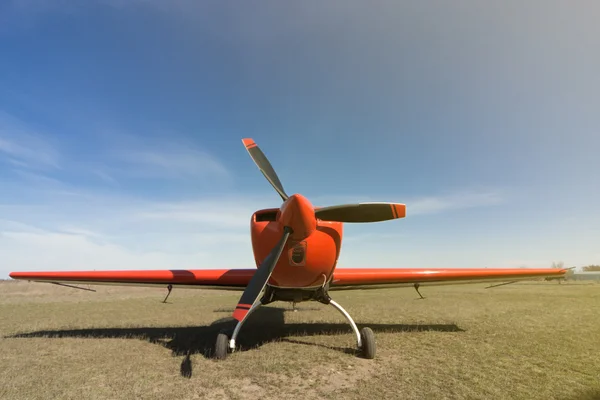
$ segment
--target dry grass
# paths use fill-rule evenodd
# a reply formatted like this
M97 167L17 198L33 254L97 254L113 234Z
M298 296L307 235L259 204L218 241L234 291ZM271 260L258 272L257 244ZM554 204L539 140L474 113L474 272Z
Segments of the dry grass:
M167 305L160 302L166 291L157 289L97 287L97 293L26 282L1 282L0 287L0 399L108 399L333 398L356 399L368 398L565 399L600 399L600 285L568 283L560 285L552 282L509 285L487 290L479 285L422 289L427 299L421 301L412 289L332 293L335 299L353 315L359 325L371 326L376 333L378 349L376 360L363 360L353 355L354 339L344 320L333 308L314 303L301 303L299 312L290 312L288 304L278 303L259 309L242 331L239 351L220 363L207 358L218 330L230 326L230 321L217 321L229 317L240 293L175 289Z

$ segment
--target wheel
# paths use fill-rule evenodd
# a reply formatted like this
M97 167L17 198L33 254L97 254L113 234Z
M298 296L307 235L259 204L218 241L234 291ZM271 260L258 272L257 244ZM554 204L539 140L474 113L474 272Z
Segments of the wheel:
M217 336L215 347L215 351L214 355L216 359L225 359L227 356L229 349L229 337L225 334L220 332Z
M369 327L365 327L360 330L361 339L362 343L361 354L363 358L368 359L374 359L376 351L376 346L375 337L373 331Z

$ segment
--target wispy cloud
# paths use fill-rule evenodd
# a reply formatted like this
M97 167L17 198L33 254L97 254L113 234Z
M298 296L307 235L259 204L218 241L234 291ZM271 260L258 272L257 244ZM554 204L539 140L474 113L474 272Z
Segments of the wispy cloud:
M116 184L118 183L116 179L114 177L103 170L99 169L96 169L92 168L91 173L96 176L106 183L112 184Z
M203 149L201 145L192 141L177 141L181 136L174 133L166 134L157 134L152 137L142 137L129 133L103 133L93 149L89 149L83 153L73 151L74 147L59 150L57 137L48 132L42 132L29 123L18 119L0 110L0 163L6 163L16 175L30 183L36 180L38 184L58 183L57 174L62 174L60 178L85 177L94 177L99 181L112 186L118 185L122 180L146 180L157 179L180 180L194 179L201 180L218 178L220 183L229 182L231 175L229 171L217 156ZM75 137L70 144L79 143L85 148L85 139Z
M171 254L159 251L135 251L113 243L100 244L90 240L85 235L60 233L48 231L44 232L5 232L1 234L0 246L3 256L3 264L17 270L48 270L119 269L188 268L201 267L206 264L207 258L201 251L191 255L187 254ZM9 271L2 271L4 275Z
M198 180L216 177L223 180L230 178L231 173L216 154L207 151L200 142L191 139L182 133L165 130L155 131L142 136L134 133L117 129L98 132L98 136L102 138L94 152L94 159L88 160L84 165L91 173L105 182L113 184L126 179L167 179L171 180L194 179Z
M185 202L160 202L121 195L110 195L80 190L75 196L45 191L36 204L24 204L0 205L0 250L3 260L0 270L0 276L6 276L11 270L48 269L133 268L245 268L253 266L249 227L251 213L262 206L269 205L268 201L247 198L243 201L230 197L218 201L202 199Z
M162 149L134 150L120 153L119 158L129 167L128 171L135 176L142 177L188 178L203 177L211 177L215 175L221 177L230 175L228 171L222 163L217 160L214 156L204 151L171 145Z
M206 200L190 202L157 203L136 212L132 214L132 218L142 221L166 221L190 224L199 224L221 228L238 228L242 227L247 228L252 214L256 209L265 208L266 202L261 203L248 198L240 199L223 198L225 199L217 201L213 200Z
M350 204L362 202L370 202L379 201L404 203L407 207L407 217L429 214L433 214L454 209L466 209L470 208L491 206L503 203L506 195L504 191L496 188L491 189L459 189L451 193L430 195L426 196L410 197L394 196L394 198L377 196L352 195L336 196L318 196L313 199L316 206L326 206L340 204Z
M547 259L509 259L507 260L503 260L497 261L487 266L490 268L547 268L551 267L553 260Z
M52 178L40 173L29 172L29 171L19 169L15 169L14 171L16 175L20 176L24 180L30 183L37 185L41 187L62 187L63 183L56 179Z
M433 214L448 210L490 206L497 205L504 202L504 198L502 194L499 190L468 190L445 195L418 197L412 200L407 200L407 215L412 215Z
M48 167L59 168L60 154L54 145L49 141L47 136L4 112L0 111L0 157L15 166L31 168Z
M125 235L106 235L101 232L73 226L56 229L41 229L25 224L8 221L0 225L0 250L3 262L0 268L0 276L5 277L12 270L74 270L97 269L115 269L234 268L247 268L252 266L252 250L247 232L217 232L184 233L167 229L161 233L148 234L143 228Z

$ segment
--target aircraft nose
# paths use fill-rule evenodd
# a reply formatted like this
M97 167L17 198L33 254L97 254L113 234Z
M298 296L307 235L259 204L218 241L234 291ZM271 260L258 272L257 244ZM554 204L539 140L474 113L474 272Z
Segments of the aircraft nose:
M300 240L309 236L316 228L316 218L314 212L314 208L307 198L299 194L294 194L287 199L281 208L281 212L280 223L284 226L292 228L293 232L291 236L296 240Z

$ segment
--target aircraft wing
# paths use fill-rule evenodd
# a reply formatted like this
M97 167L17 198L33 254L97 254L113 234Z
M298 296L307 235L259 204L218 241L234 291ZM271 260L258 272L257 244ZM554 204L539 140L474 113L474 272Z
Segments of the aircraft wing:
M532 280L547 277L563 277L568 269L549 268L545 269L490 269L486 268L476 269L416 269L394 268L336 268L329 290L372 289L394 287L413 286L417 283L419 286L489 282L511 282L525 280Z
M53 272L13 272L8 275L14 279L72 285L79 284L130 285L139 286L161 286L166 287L167 285L203 288L208 289L235 290L244 290L257 269L190 270L126 270L104 271L75 271Z
M329 290L372 289L394 287L412 286L416 284L420 286L490 282L509 282L547 277L562 278L568 269L417 269L395 268L336 268ZM244 290L257 270L251 269L189 270L126 270L104 271L16 272L9 273L11 278L15 279L62 284L88 284L150 286L165 286L169 285L210 289L233 290Z

